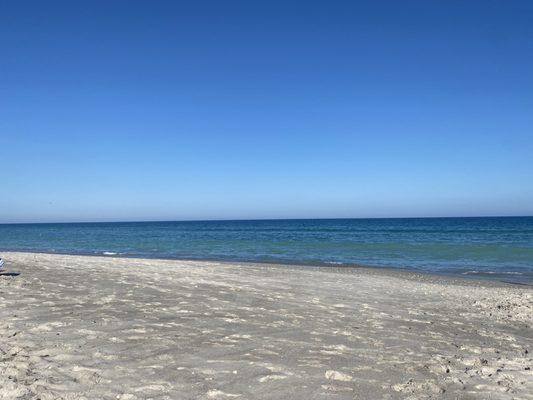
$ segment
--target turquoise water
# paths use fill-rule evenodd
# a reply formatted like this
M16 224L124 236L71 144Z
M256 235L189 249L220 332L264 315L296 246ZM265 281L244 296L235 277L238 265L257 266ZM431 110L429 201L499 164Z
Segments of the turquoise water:
M414 269L423 271L483 277L528 283L533 282L533 217L500 217L494 218L440 218L372 219L293 220L219 221L111 223L33 224L0 224L0 250L36 251L79 254L95 254L143 257L253 261L291 263L318 265L357 265Z

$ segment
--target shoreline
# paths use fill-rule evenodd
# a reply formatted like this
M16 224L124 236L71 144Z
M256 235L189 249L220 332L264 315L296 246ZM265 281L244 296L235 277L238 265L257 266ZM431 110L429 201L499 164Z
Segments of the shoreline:
M533 289L522 286L374 268L315 268L265 264L204 261L191 261L5 252L7 272L21 274L17 276L0 275L0 399L117 399L121 400L162 399L351 399L355 398L414 399L533 399Z
M451 281L458 282L462 281L480 284L487 283L522 286L533 288L533 281L519 281L505 280L501 277L493 277L491 273L461 273L430 271L421 270L411 267L376 266L347 263L338 263L319 262L313 263L282 261L265 261L230 259L206 258L192 258L164 257L144 255L130 255L122 253L108 252L57 252L37 250L0 250L0 254L10 254L19 253L68 256L92 257L143 260L211 263L228 264L251 265L290 268L309 268L333 272L337 271L363 270L369 273L378 272L385 274L395 275L416 276L418 280L422 277L441 279L447 278ZM505 275L504 271L499 275Z

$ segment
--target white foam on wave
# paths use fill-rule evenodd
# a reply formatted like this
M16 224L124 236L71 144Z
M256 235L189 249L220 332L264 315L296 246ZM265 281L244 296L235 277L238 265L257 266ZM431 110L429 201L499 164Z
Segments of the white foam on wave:
M106 251L101 254L106 255L117 255L117 253L115 252L110 252Z
M494 271L480 271L474 270L472 271L467 271L462 273L463 275L478 274L490 274L509 275L522 275L524 274L520 272L508 271L500 271L502 272Z

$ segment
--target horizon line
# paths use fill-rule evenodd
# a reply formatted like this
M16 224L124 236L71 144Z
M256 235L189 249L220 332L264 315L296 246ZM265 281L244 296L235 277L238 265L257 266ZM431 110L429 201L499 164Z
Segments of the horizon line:
M216 218L212 219L199 219L153 220L120 220L98 221L68 221L36 222L0 222L0 225L18 225L47 224L95 224L118 223L172 223L195 222L224 222L269 221L293 221L316 220L372 220L395 219L452 219L499 218L531 218L533 215L480 215L478 216L419 216L397 217L327 217L305 218L238 218L220 219Z

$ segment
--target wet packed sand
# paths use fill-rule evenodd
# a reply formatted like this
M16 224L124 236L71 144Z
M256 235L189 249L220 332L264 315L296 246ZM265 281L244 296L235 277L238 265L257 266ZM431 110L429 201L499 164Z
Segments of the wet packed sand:
M9 272L0 276L0 399L433 399L533 399L533 290L529 287L375 269L344 269L195 261L177 261L17 253L3 253Z

